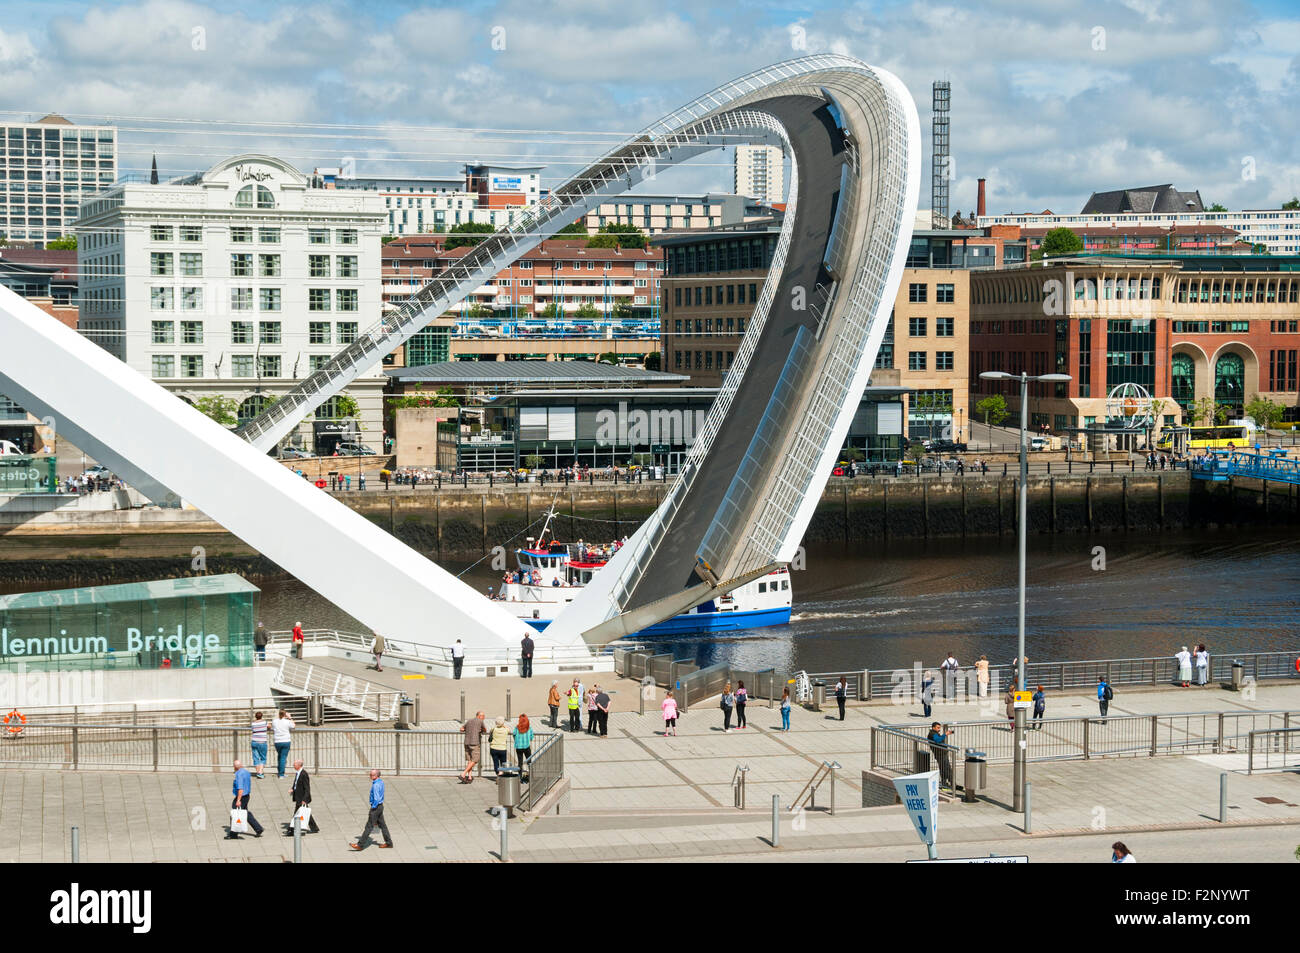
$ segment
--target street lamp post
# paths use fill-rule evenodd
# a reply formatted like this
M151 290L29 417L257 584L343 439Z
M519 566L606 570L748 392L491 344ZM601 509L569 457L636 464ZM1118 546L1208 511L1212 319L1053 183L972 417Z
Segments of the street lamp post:
M1072 378L1065 374L1048 374L1032 376L1023 372L1018 375L1000 371L981 372L981 378L991 380L1017 380L1021 386L1021 409L1018 495L1019 499L1018 514L1018 645L1015 663L1016 687L1021 692L1026 691L1025 638L1027 508L1027 464L1028 388L1030 382L1068 382ZM1017 707L1014 712L1015 738L1013 786L1013 811L1023 813L1027 763L1026 709Z

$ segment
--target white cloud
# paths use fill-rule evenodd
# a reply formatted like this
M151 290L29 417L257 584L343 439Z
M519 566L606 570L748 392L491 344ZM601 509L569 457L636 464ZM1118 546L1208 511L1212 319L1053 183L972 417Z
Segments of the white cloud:
M1300 140L1300 17L1260 19L1247 0L990 0L981 3L875 2L782 9L772 2L738 11L672 1L637 6L617 0L492 0L478 5L409 8L390 20L360 1L256 7L183 0L143 0L66 15L13 16L0 34L0 110L323 124L309 140L284 127L237 135L210 126L203 136L123 131L123 155L139 167L156 147L166 171L191 171L234 151L272 151L302 165L334 165L342 155L395 157L401 170L451 172L459 159L537 156L550 164L552 181L600 152L612 133L630 133L725 80L806 51L792 49L790 25L802 27L808 52L843 51L896 72L916 96L928 147L930 82L946 75L953 83L953 151L961 177L954 184L952 205L964 209L974 203L974 178L989 177L990 209L1077 209L1092 191L1167 180L1228 204L1267 205L1297 190L1294 143ZM716 154L657 183L664 189L730 188L726 158ZM416 131L415 126L538 130L535 136ZM1240 180L1241 155L1256 157L1258 179ZM393 126L375 133L327 127L333 122ZM1094 48L1097 27L1105 30L1105 49Z

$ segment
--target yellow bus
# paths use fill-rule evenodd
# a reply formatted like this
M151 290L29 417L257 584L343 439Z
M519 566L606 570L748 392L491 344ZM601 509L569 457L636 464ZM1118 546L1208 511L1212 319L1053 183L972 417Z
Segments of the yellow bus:
M1240 425L1191 427L1185 434L1166 434L1157 442L1157 449L1166 452L1174 449L1175 436L1184 439L1180 441L1184 450L1197 451L1209 449L1227 449L1246 450L1252 446L1253 433L1250 428Z

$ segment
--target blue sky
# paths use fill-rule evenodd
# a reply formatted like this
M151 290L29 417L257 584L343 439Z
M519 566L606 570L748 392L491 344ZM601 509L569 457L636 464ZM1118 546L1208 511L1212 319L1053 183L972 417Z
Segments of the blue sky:
M556 182L623 132L629 133L721 82L781 58L825 50L847 53L899 74L916 98L928 145L930 81L947 77L953 84L954 209L972 208L977 176L988 177L990 211L1077 211L1092 190L1170 182L1233 208L1275 206L1300 188L1300 5L1282 0L1001 0L727 4L509 0L450 5L409 2L292 4L166 0L98 4L9 1L0 28L0 118L46 112L121 117L124 168L138 172L156 150L164 173L189 172L241 151L272 152L308 168L355 156L360 170L448 173L464 158L543 162ZM659 178L657 189L730 189L729 161L717 155ZM478 132L479 128L534 131L531 135ZM205 120L208 124L179 126L162 120ZM234 120L276 125L236 126Z

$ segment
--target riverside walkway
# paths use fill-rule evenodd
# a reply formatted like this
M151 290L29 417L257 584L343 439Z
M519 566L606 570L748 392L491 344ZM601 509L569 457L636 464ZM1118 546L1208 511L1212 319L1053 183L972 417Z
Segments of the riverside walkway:
M895 860L925 856L906 817L898 806L861 808L861 771L869 769L872 727L924 722L916 705L896 705L884 700L850 706L842 723L834 712L794 709L790 733L779 732L779 713L760 702L749 705L749 729L723 733L715 702L697 705L679 722L679 737L663 737L657 697L638 715L638 683L607 678L614 704L607 739L573 733L564 737L569 812L511 821L510 859L517 861L713 860L720 857ZM1022 816L1009 811L1011 765L992 764L980 802L940 805L940 856L969 856L983 852L1024 853L1036 860L1096 859L1120 832L1143 860L1193 859L1214 843L1236 852L1235 859L1288 859L1300 830L1278 834L1277 827L1300 823L1300 777L1293 773L1240 774L1239 754L1032 762L1033 835L1022 834ZM80 826L83 860L116 862L171 861L283 861L292 855L292 841L279 835L223 841L231 778L223 764L220 771L82 771L9 768L0 774L0 856L29 861L66 860L69 826ZM346 846L364 824L366 778L362 769L355 774L324 773L313 778L314 808L324 833L304 837L305 861L495 861L500 837L490 813L496 789L489 777L465 786L448 777L389 776L388 818L398 849L352 853ZM1252 698L1217 688L1124 688L1111 705L1112 718L1203 710L1239 714L1300 708L1300 681L1260 682ZM771 796L788 806L823 760L838 762L835 816L825 812L827 791L818 794L816 810L782 815L781 848L768 847ZM489 717L504 713L504 689L510 686L513 707L539 720L550 679L462 682ZM458 683L438 681L425 691L422 729L451 728L459 711ZM268 829L288 818L288 783L273 780L254 781L252 810ZM982 712L977 702L934 707L935 721L999 723L1002 712ZM1049 694L1049 716L1096 714L1096 703L1086 694ZM730 781L738 765L748 766L745 810L736 810ZM1229 822L1217 822L1220 772L1229 771Z

